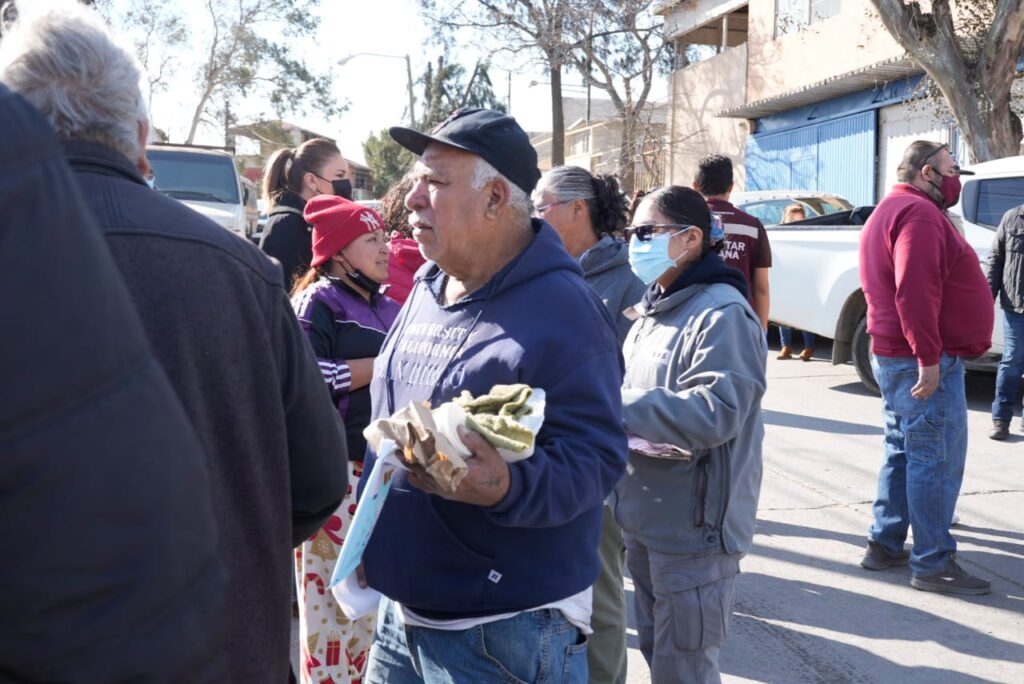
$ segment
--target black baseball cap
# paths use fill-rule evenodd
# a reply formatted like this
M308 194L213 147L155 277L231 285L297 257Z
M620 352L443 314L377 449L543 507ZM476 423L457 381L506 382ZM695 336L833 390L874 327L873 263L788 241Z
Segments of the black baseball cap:
M407 127L390 127L389 134L400 145L420 156L430 143L439 143L472 153L484 159L513 183L529 195L534 189L541 176L537 162L537 155L527 135L514 118L503 112L479 108L460 108L437 126L429 135Z

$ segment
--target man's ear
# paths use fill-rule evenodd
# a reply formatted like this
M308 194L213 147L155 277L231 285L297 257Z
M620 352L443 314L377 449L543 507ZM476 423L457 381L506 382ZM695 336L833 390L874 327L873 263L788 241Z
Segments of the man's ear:
M485 214L488 218L493 219L497 217L509 204L511 193L510 189L506 183L499 179L495 179L488 184L487 195L487 205Z

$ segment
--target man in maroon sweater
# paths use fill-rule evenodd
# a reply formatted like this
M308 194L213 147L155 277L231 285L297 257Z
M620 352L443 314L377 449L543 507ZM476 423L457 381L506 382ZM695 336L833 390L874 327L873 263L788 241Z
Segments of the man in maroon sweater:
M967 574L955 561L956 543L949 530L962 480L967 447L967 415L962 357L977 357L990 347L994 320L991 293L976 254L943 213L959 199L961 171L944 144L917 140L907 149L897 172L898 183L874 211L862 231L860 246L860 279L867 303L868 330L872 338L872 364L883 398L885 452L863 568L879 570L909 562L912 572L911 585L919 590L972 595L990 592L990 582ZM913 527L914 545L909 556L903 549L909 527Z
M720 255L727 265L744 273L748 288L748 301L760 320L763 329L767 330L770 303L768 270L772 264L771 250L766 230L757 218L735 207L729 200L733 187L733 167L730 158L719 155L709 155L701 159L693 188L704 196L711 211L719 215L723 223L725 231L724 245Z

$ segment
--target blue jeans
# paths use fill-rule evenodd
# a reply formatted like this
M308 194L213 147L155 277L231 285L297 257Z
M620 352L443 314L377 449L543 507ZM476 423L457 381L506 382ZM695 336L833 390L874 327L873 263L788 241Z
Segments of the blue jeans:
M779 327L781 344L792 348L792 338L797 329L779 325ZM814 348L816 339L814 333L803 331L802 333L804 344L804 348Z
M1003 309L1003 324L1005 345L1002 359L999 364L996 381L995 396L992 407L992 420L1009 422L1020 405L1017 398L1024 370L1024 315Z
M918 379L918 361L912 357L879 357L872 355L872 367L882 393L885 450L874 508L874 521L868 535L893 555L902 551L909 527L913 529L914 544L910 557L911 570L915 576L932 575L945 569L956 550L956 543L949 530L963 476L967 445L967 415L963 361L943 354L940 361L940 382L935 394L922 402L912 397L910 391Z
M588 677L586 640L578 628L568 622L560 611L547 609L525 612L511 618L459 631L449 631L404 625L393 601L383 598L379 610L376 632L364 680L364 684L437 684L496 683L517 684L524 682L575 684L586 684Z

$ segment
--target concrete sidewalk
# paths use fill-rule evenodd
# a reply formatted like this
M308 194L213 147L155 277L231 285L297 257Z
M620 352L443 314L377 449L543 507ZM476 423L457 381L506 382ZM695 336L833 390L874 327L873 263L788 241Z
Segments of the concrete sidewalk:
M987 439L994 376L969 375L970 437L967 469L958 510L962 523L953 530L960 545L958 559L968 571L992 580L993 593L984 597L956 598L917 591L909 587L909 568L872 573L860 568L881 456L880 400L863 391L851 366L834 367L826 360L831 350L822 347L815 362L777 361L773 350L768 363L769 389L763 404L766 425L765 468L754 552L743 562L732 633L721 655L724 682L1024 682L1024 439L1015 420L1012 440L1001 444ZM636 644L635 629L630 628L630 683L651 681Z

